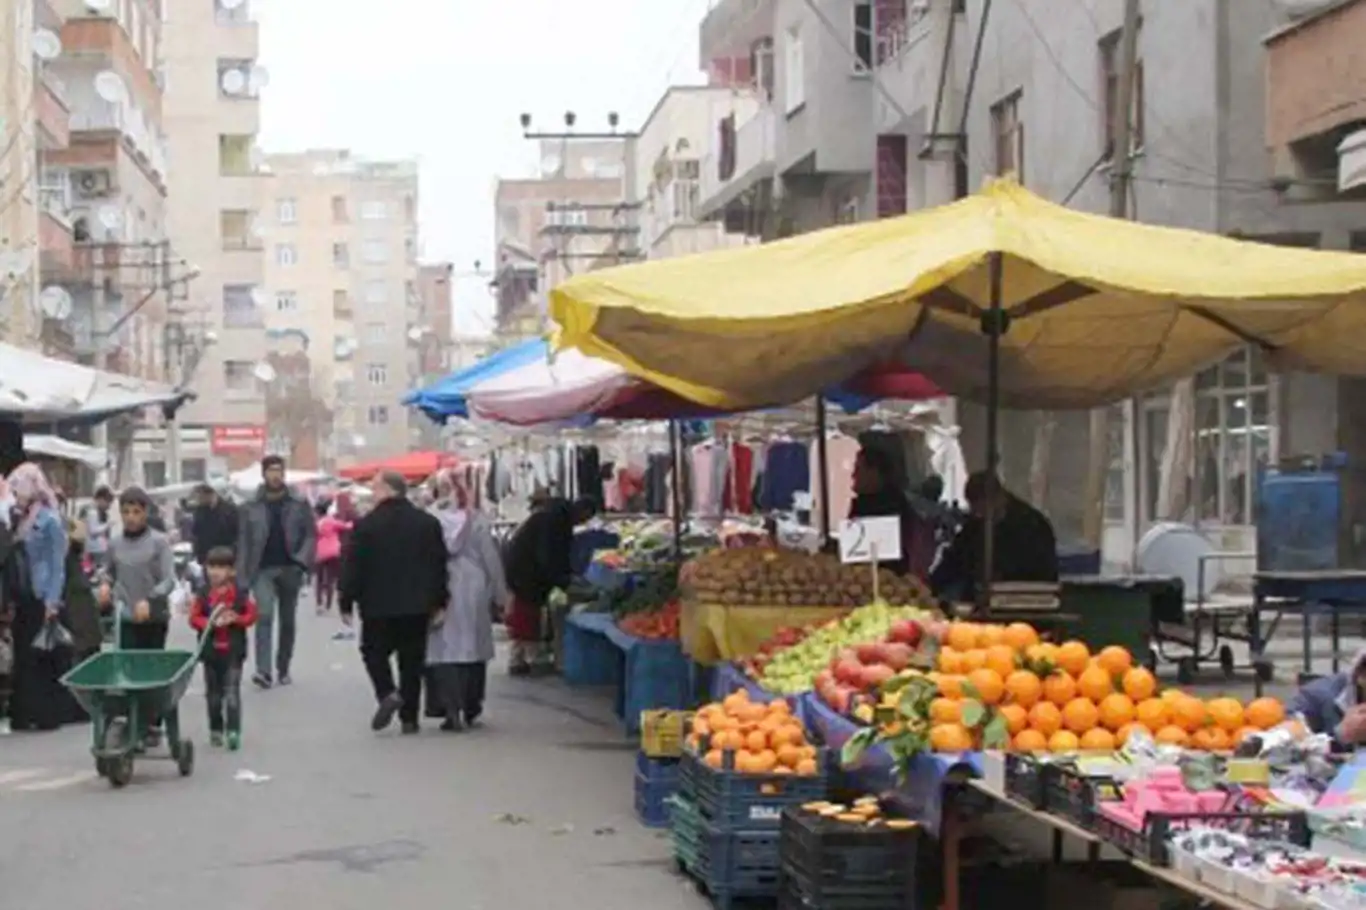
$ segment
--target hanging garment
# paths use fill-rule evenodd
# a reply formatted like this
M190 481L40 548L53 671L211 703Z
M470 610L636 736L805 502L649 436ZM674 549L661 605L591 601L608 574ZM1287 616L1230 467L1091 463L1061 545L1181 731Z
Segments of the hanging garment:
M771 443L768 449L765 468L765 480L761 508L767 511L792 511L794 493L810 491L810 462L806 445L788 440Z
M577 447L574 457L574 478L576 482L576 496L592 498L599 503L603 502L604 495L600 456L597 446L589 445Z
M902 438L899 434L884 430L873 429L860 433L857 441L860 448L884 452L893 467L893 476L899 487L905 492L909 492L906 453Z
M749 447L740 443L733 443L730 447L729 466L723 500L724 511L748 514L753 511L753 503L751 491L751 476L753 472L753 454Z
M670 469L670 459L667 454L655 453L648 456L644 475L645 511L651 514L665 514L668 507L668 481Z
M828 437L826 442L827 458L827 471L824 479L820 476L817 463L819 456L818 446L813 445L810 450L811 491L813 508L812 523L817 528L823 527L821 519L821 482L828 482L830 517L828 526L833 533L848 516L853 496L853 473L860 447L859 442L850 437L836 433Z
M703 517L711 517L717 515L720 507L719 492L712 479L712 464L715 459L715 454L711 443L703 443L691 449L691 471L686 472L692 479L692 497L684 500L691 503L690 514Z

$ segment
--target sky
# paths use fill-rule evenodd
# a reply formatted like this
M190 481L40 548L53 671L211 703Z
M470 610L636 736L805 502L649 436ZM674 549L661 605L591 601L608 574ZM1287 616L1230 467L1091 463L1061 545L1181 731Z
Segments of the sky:
M477 334L488 331L492 307L485 279L470 274L477 259L486 269L493 259L493 191L497 177L529 176L537 164L534 143L522 138L518 115L527 111L543 129L559 129L566 109L576 111L580 130L605 129L608 111L619 111L623 129L637 129L668 85L698 83L697 28L710 0L384 0L252 0L261 28L261 61L270 79L264 93L261 145L268 153L340 146L368 158L416 158L420 164L420 229L424 261L452 261L456 274L467 273L455 286L456 331Z

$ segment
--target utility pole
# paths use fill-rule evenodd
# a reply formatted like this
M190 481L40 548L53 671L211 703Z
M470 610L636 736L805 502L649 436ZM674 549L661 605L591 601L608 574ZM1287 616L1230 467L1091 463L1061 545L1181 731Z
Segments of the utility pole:
M1139 0L1125 0L1123 22L1118 47L1118 76L1114 106L1110 113L1113 145L1110 151L1110 199L1109 214L1115 218L1127 218L1132 161L1131 147L1133 106L1137 68L1137 47L1140 18ZM1089 545L1100 547L1103 535L1106 483L1109 468L1109 408L1096 408L1091 411L1088 466L1084 501L1087 505L1084 526L1084 536Z

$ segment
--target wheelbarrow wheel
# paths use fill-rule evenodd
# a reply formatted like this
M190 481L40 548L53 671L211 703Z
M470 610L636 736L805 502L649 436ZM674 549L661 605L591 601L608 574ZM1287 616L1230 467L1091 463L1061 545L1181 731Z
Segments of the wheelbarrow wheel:
M103 767L102 773L114 788L124 788L132 779L134 762L128 722L126 718L119 717L110 721L104 732L103 748L107 756L97 762L97 767L102 761Z
M179 772L182 777L188 777L193 773L195 756L193 742L187 739L180 741L176 761L177 767Z
M107 778L112 786L117 789L125 787L131 782L134 770L134 760L131 754L114 759L107 760Z

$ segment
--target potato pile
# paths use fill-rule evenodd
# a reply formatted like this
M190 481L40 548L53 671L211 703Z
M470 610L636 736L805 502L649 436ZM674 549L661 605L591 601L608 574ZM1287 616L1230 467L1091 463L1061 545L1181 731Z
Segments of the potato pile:
M711 551L698 557L685 566L679 580L698 601L712 604L762 606L862 606L873 599L872 573L868 565L843 564L834 555L755 547ZM928 596L920 582L912 578L904 578L884 569L879 572L878 595L885 602L896 605L908 605L928 602Z

